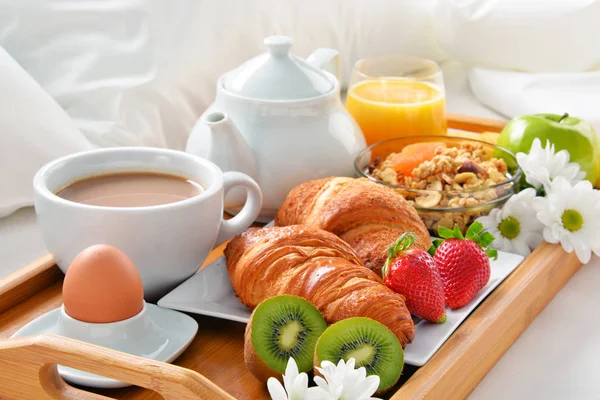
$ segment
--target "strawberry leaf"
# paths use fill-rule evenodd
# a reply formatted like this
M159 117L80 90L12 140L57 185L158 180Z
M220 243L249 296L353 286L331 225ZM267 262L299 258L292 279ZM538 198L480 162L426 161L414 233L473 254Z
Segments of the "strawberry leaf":
M454 226L453 233L455 238L460 239L464 239L464 237L460 229L456 223Z
M389 265L389 259L390 261L389 257L384 264L384 265L382 269L382 277L384 280L386 276L388 271Z
M479 237L479 245L484 248L488 247L495 239L494 235L487 231L482 233Z
M472 223L470 227L468 229L466 233L466 238L472 240L479 235L482 230L483 230L483 226L480 222L476 221L477 222Z
M415 238L415 234L411 232L402 234L393 244L388 247L387 258L382 270L383 277L385 277L388 271L389 265L396 256L404 251L408 250L414 244Z
M438 235L442 238L447 239L454 238L454 235L453 230L443 227L439 227L438 231Z
M439 227L438 230L438 236L445 239L457 239L461 240L465 239L460 229L457 224L455 224L453 229L451 229L444 227Z
M497 250L488 249L488 247L495 239L494 235L486 231L482 233L483 225L477 221L472 223L464 236L456 223L452 230L441 226L438 230L438 235L444 239L449 239L470 240L474 242L482 248L490 258L497 258ZM428 250L429 254L433 255L441 243L440 239L436 239L433 246Z
M432 242L432 246L428 249L428 253L432 256L434 256L437 249L441 244L445 240L441 239L434 239Z
M389 246L388 249L387 254L387 258L390 259L394 257L395 251L394 246Z
M498 254L497 250L487 248L489 249L485 249L485 251L489 258L495 260L498 258Z

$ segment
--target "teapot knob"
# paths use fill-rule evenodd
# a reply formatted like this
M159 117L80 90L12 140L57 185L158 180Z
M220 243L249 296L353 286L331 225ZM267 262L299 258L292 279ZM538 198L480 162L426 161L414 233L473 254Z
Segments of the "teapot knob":
M288 54L293 43L293 38L286 36L279 35L275 36L269 36L264 39L264 43L267 47L271 55L279 55L279 56Z

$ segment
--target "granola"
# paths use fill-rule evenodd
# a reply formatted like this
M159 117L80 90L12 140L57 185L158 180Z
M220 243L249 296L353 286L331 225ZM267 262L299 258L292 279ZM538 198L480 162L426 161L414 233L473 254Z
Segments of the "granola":
M421 162L409 175L404 175L394 168L399 153L392 153L384 160L377 160L368 168L372 176L382 181L402 187L398 189L410 203L421 208L434 209L430 212L422 211L420 215L430 230L436 232L439 226L451 228L457 223L463 231L478 217L489 212L492 207L485 207L486 204L502 195L503 189L497 185L509 179L507 166L504 160L491 157L480 143L463 142L458 147L448 147L442 144L436 148L432 159ZM435 211L436 208L456 208L460 210L447 212ZM411 191L405 189L419 189ZM498 187L488 188L495 185Z

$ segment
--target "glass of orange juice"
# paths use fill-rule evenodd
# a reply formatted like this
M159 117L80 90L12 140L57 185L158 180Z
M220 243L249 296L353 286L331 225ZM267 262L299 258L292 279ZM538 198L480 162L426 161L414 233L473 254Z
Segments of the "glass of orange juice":
M445 135L447 128L445 113L445 94L442 74L438 65L433 61L413 56L387 55L363 59L357 62L354 67L346 99L346 108L359 125L364 135L368 145L387 139L400 137L428 135Z

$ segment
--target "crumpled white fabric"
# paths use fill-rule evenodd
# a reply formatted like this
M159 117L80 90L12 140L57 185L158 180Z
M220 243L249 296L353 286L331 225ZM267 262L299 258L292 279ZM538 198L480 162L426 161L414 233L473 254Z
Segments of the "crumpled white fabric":
M450 57L473 68L468 80L475 96L490 108L508 117L530 112L567 112L594 120L592 105L599 104L596 73L585 72L600 65L600 47L595 43L600 36L600 0L329 0L219 0L86 0L4 0L0 5L0 43L31 77L10 81L15 72L0 77L4 89L0 97L0 149L11 148L13 154L19 154L19 171L10 173L14 159L0 159L3 183L0 195L0 216L21 205L32 204L29 188L34 171L48 159L90 146L155 146L182 149L197 118L213 100L217 77L264 50L262 39L271 34L285 34L294 37L293 53L306 58L317 47L337 48L342 56L343 85L347 83L353 63L363 57L393 53L419 55L447 64ZM449 111L471 113L481 112L467 96L452 98L455 82L447 82ZM8 88L26 88L21 106L32 105L32 113L22 111L4 121L6 110L13 106ZM30 127L26 136L14 135L15 127ZM36 115L33 105L44 110ZM534 71L535 75L515 71ZM36 122L29 116L39 115ZM54 121L51 129L46 120ZM44 143L44 152L37 144ZM34 91L33 80L39 84Z
M0 217L32 201L30 186L33 174L45 162L60 155L84 149L89 144L96 146L153 146L183 149L196 120L214 98L216 82L219 76L251 57L265 51L263 38L273 34L286 34L295 38L293 53L305 57L318 47L338 48L342 55L344 80L348 79L353 62L366 56L390 53L409 53L439 60L443 57L435 45L430 16L434 0L402 0L394 1L340 0L332 1L310 0L257 0L249 1L227 0L86 0L4 0L0 5L0 43L30 76L22 71L0 76L0 80L14 91L24 87L22 111L14 115L5 116L6 107L17 107L8 89L1 86L0 99L0 127L13 127L0 133L0 151L21 156L0 158L2 185L0 196ZM34 80L44 89L33 87ZM43 102L39 110L32 106ZM27 113L27 102L32 105Z
M444 52L452 58L472 67L468 77L472 92L480 102L508 118L529 113L567 113L590 121L600 131L600 114L597 109L600 102L600 13L600 0L439 0L434 10L434 22L437 40Z
M433 10L436 41L449 57L470 65L494 69L501 69L534 72L582 72L600 67L600 47L597 42L600 37L600 1L596 0L438 0Z
M524 114L545 113L562 114L566 112L573 116L581 118L593 124L600 133L600 71L573 73L529 73L473 68L469 74L469 80L472 91L480 102L505 116L510 117Z
M74 152L91 149L92 145L77 128L71 119L51 97L17 64L4 49L0 46L0 96L1 100L0 115L0 217L7 215L24 206L32 204L32 179L35 173L41 166L55 158Z
M295 38L293 53L305 57L318 47L332 47L341 51L345 80L355 61L365 56L389 53L418 54L439 60L441 56L436 47L429 17L434 0L414 0L385 1L350 0L323 1L317 0L258 0L250 1L228 0L128 0L101 0L91 1L69 0L36 1L32 0L5 0L0 6L0 43L64 109L90 141L98 146L143 145L182 149L196 119L213 100L218 77L251 57L266 51L263 38L273 34L286 34Z

